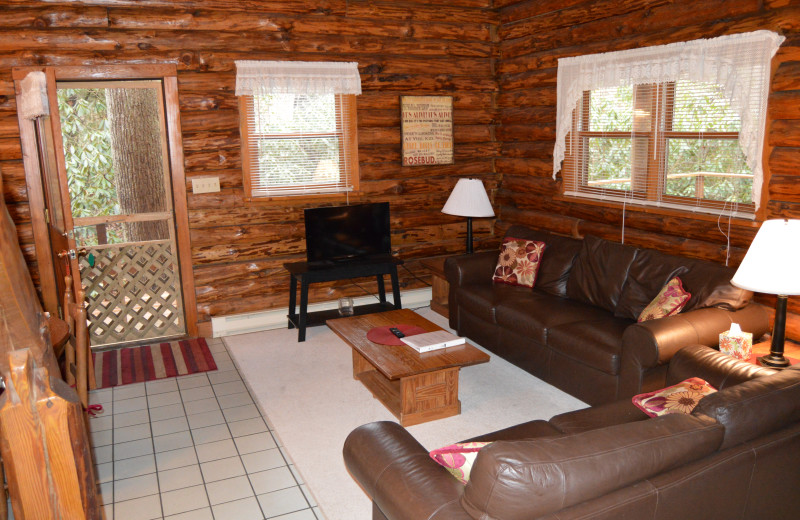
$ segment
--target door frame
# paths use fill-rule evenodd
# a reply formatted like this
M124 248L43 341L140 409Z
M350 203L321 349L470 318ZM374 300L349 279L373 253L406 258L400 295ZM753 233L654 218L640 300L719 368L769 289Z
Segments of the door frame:
M59 66L33 67L18 67L11 69L16 92L19 97L19 83L30 71L42 71L47 75L48 93L51 109L50 128L59 138L55 139L56 157L62 189L66 190L66 170L60 135L60 122L57 109L56 81L70 81L160 79L163 85L165 118L177 246L187 335L198 336L197 310L190 241L187 196L177 82L177 66L165 64L144 65ZM35 141L35 131L33 121L23 119L18 112L24 168L28 190L29 205L44 308L58 316L59 298L54 261L54 252L50 245L46 217L46 204L36 149L25 145ZM74 272L73 281L80 289L80 277ZM64 215L71 220L71 208L65 208Z

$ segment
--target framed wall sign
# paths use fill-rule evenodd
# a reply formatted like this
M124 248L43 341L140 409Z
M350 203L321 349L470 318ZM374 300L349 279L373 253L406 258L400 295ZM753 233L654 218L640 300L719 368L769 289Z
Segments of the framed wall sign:
M449 96L401 96L402 166L436 165L441 164L453 164L453 98Z

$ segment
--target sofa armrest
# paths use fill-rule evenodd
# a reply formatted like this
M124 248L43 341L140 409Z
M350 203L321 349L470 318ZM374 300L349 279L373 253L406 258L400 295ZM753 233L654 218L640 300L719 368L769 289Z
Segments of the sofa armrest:
M459 505L464 486L429 456L428 451L399 424L387 421L370 423L357 428L350 433L345 441L343 452L345 464L348 470L388 520L473 520Z
M458 307L457 288L476 283L490 283L497 263L498 255L497 251L484 251L476 253L451 257L446 260L444 268L446 278L449 284L448 304L449 308L449 326L455 330L462 330L458 321Z
M633 324L624 331L622 342L622 352L618 398L628 397L653 388L642 388L645 372L667 363L677 351L686 346L696 344L714 347L718 346L720 333L729 330L731 323L739 323L743 331L752 332L755 339L768 331L769 319L762 306L752 303L737 311L730 311L714 307L695 310L669 317ZM661 377L664 383L666 370Z
M498 255L497 251L483 251L477 253L450 257L445 262L445 276L451 287L456 286L462 286L481 281L490 281L497 263Z
M737 359L709 347L698 345L692 345L679 350L669 362L667 374L666 385L673 385L692 377L698 377L706 381L718 390L737 385L755 378L776 374L777 370L761 366Z

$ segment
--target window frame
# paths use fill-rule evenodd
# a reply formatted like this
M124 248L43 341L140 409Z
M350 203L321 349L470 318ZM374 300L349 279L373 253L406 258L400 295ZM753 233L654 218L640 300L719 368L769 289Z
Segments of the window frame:
M301 193L254 194L254 185L253 178L260 173L257 166L253 164L251 152L261 139L270 139L253 133L248 122L253 114L254 108L253 95L239 95L239 110L244 196L245 201L285 201L288 197L321 199L328 198L337 199L345 195L352 194L359 191L360 178L358 150L356 94L334 94L335 98L336 124L337 128L334 133L306 134L301 137L320 137L335 136L340 144L340 152L352 160L339 160L339 175L346 177L345 183L349 185L349 189L328 190L315 192L313 188ZM271 139L283 139L301 138L300 134L282 134Z
M675 107L674 103L665 104L664 99L674 99L676 81L669 81L659 84L634 84L633 109L636 114L638 100L646 100L644 107L651 112L649 131L636 130L624 131L588 131L589 119L588 114L592 90L584 90L572 116L572 123L567 140L564 162L561 169L565 184L571 184L576 187L568 193L561 190L564 198L605 202L610 199L625 202L639 203L649 210L671 209L683 213L696 213L694 201L700 201L708 214L732 206L730 202L699 197L684 197L663 193L667 180L668 139L672 138L718 140L739 139L739 132L692 132L671 130ZM596 138L632 139L638 135L648 139L646 166L645 172L635 169L638 163L634 158L635 148L631 145L631 190L621 190L610 188L595 188L588 185L588 155L589 139ZM748 203L736 203L736 213L756 217L755 200ZM639 95L646 87L652 92L643 96ZM664 130L658 130L663 120ZM665 202L667 206L661 206L659 202ZM572 176L577 177L573 183Z

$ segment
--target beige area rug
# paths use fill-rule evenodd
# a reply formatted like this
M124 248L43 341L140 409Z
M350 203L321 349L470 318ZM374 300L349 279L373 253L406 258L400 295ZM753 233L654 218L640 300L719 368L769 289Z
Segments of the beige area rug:
M342 456L342 446L348 433L361 424L395 418L362 384L352 378L351 349L326 327L308 328L306 342L297 343L297 330L283 329L228 337L224 340L245 381L277 432L283 445L307 484L328 520L369 520L371 516L371 501L346 471ZM409 431L429 450L467 438L533 419L547 419L556 414L584 407L584 403L547 384L492 354L489 363L461 369L459 382L462 413L457 416L410 427ZM446 319L424 307L418 311L421 315L447 329Z

